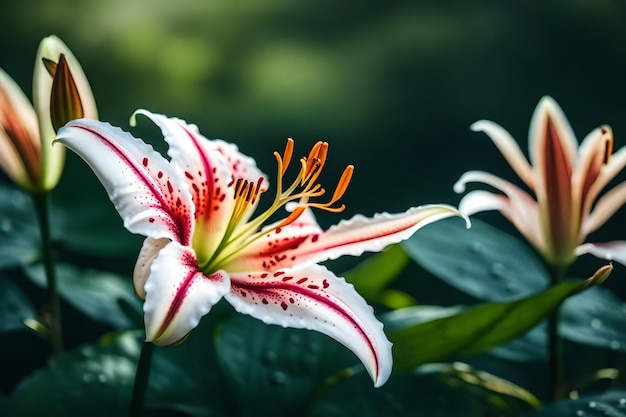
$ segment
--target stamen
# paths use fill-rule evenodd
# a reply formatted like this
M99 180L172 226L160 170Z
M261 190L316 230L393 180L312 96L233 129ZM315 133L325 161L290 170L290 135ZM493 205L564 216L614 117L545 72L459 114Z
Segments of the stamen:
M257 181L255 189L253 195L252 199L252 203L254 204L256 200L256 198L260 193L260 189L262 182L263 184L264 177L260 177Z
M279 224L276 227L276 229L286 226L292 223L300 217L306 208L306 206L297 206L290 215L286 218Z
M288 138L282 160L282 169L278 172L280 172L279 175L283 176L285 173L291 161L291 160L293 153L294 146L294 142L292 138Z
M608 162L613 152L613 148L614 144L612 134L605 139L605 150L603 162L604 165L608 164Z
M354 165L348 165L344 170L329 204L332 204L341 198L344 194L351 180L353 173L354 169Z

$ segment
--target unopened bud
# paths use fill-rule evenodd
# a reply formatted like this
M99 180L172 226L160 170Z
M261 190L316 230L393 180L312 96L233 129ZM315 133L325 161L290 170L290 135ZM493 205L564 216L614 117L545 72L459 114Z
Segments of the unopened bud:
M59 57L59 61L55 66L53 61L43 59L44 64L53 77L50 100L50 115L53 128L55 132L71 120L78 119L84 117L84 112L79 92L64 55L62 53Z

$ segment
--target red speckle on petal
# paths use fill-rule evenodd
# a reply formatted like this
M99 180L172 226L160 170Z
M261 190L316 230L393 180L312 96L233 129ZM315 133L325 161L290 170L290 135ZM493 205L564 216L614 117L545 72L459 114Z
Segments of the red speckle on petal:
M278 271L274 273L273 276L276 277L277 277L284 274L286 272L282 271Z
M247 296L246 292L242 291L240 291L240 294L244 297L246 297Z
M145 167L149 166L148 165L148 158L143 158L143 161L142 162Z
M308 285L308 288L311 289L319 289L319 286L315 285Z
M314 243L318 240L319 236L320 235L316 234L312 236L311 241Z
M289 302L293 304L295 301L294 299L290 297L289 300Z
M309 278L305 277L300 279L297 281L297 284L301 284L307 281L308 279Z
M155 219L151 217L151 218L148 219L150 223L154 223L155 221Z
M282 278L282 281L285 282L290 280L293 279L293 276L286 276Z
M277 229L276 227L275 233L278 234L283 230L279 227Z
M283 310L287 310L288 306L284 301L282 303L281 301L281 306Z
M263 298L262 301L263 304L268 304L268 300L265 298Z
M157 176L160 180L163 176L163 172L161 171L159 171L157 175Z
M265 278L269 275L266 273L264 273L260 275L261 278Z
M171 194L173 192L173 188L170 182L171 181L167 181L167 185L169 193Z
M329 284L327 280L325 278L323 281L323 288L328 288L329 286Z
M187 171L185 171L185 176L190 179L193 179L193 176Z

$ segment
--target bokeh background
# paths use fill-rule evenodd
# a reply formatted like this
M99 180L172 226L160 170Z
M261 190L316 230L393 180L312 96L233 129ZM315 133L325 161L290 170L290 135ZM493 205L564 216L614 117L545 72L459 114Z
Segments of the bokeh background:
M139 106L196 122L205 135L234 141L269 173L275 169L271 152L282 147L287 137L293 137L303 153L318 138L332 144L328 181L331 185L347 162L356 165L356 175L346 197L347 213L394 210L429 202L459 202L451 186L467 168L488 168L514 179L495 148L485 136L468 131L471 122L484 118L496 121L510 131L526 149L528 122L540 96L551 95L562 105L580 139L601 122L613 126L618 146L625 143L626 103L626 24L626 4L619 1L435 1L353 2L273 0L260 2L236 1L72 0L1 0L0 65L30 94L33 62L39 39L49 34L58 34L80 59L94 91L102 119L128 128L128 116Z

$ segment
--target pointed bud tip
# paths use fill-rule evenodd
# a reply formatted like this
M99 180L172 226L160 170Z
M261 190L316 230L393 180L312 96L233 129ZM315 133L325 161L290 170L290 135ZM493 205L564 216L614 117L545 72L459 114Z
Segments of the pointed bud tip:
M58 62L54 71L50 102L50 115L53 128L56 132L68 122L75 119L79 119L84 117L84 111L78 88L74 79L67 61L64 54L60 54Z

